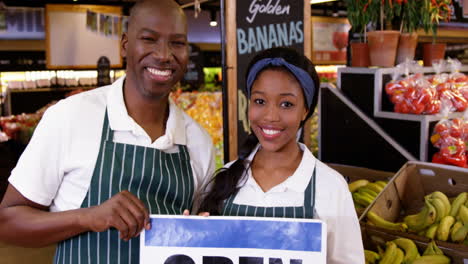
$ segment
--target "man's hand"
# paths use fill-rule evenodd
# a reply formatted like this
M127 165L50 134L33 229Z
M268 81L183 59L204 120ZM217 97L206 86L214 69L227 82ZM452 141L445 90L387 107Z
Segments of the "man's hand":
M100 205L94 206L89 208L85 208L80 219L80 223L92 231L97 232L101 232L113 227L120 231L120 238L126 241L134 237L137 237L144 227L146 230L150 230L149 212L143 203L134 195L126 190L115 195Z

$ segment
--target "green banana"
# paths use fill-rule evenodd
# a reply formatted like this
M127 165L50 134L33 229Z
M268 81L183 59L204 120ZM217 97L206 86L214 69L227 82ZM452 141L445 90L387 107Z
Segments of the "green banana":
M431 240L431 241L427 246L426 250L423 252L423 256L432 255L443 255L443 251L437 246L434 240Z
M386 220L382 218L370 210L367 214L368 221L369 220L370 221L376 226L391 230L394 230L402 232L406 232L406 231L408 227L405 223L394 223Z
M362 187L357 190L357 192L362 194L366 194L370 195L374 200L377 196L379 194L370 189L366 187Z
M443 193L439 191L436 191L428 195L432 198L436 198L441 199L445 206L446 210L446 214L443 216L451 214L450 213L451 208L451 204L447 196Z
M437 230L436 236L437 240L443 241L447 241L448 238L450 233L450 230L452 226L455 222L455 218L449 215L447 216L446 216L440 221L439 226Z
M467 201L468 197L468 193L467 192L463 192L459 194L452 203L450 214L452 217L456 217L458 213L458 211L462 204L463 204Z
M349 191L352 192L356 191L357 189L366 185L370 182L369 181L364 179L359 179L361 180L357 180L348 184Z
M461 205L459 210L458 212L458 216L459 220L460 220L466 225L468 225L468 207L464 206L466 205Z
M385 188L387 184L387 182L383 181L377 181L374 183L382 187L383 188Z
M436 223L432 224L429 228L428 227L425 233L425 237L429 238L430 239L435 239L436 232L438 228L439 224L440 223Z
M364 250L365 259L366 263L373 264L378 263L378 262L380 259L381 258L379 254L373 251L368 250Z
M368 196L361 194L357 192L353 192L355 193L352 193L353 200L358 204L364 207L366 207L370 205L373 201L373 199L368 197Z
M397 250L395 260L391 263L393 264L399 264L403 263L403 261L405 256L403 251L399 248L398 249L397 247L396 252Z
M451 259L446 256L442 255L429 255L427 256L423 256L420 258L411 263L414 264L450 264Z
M375 183L370 183L365 186L366 187L372 190L378 194L379 193L383 190L383 189L384 188L379 185Z
M428 199L425 199L425 205L421 211L417 214L405 216L404 221L407 225L410 231L418 232L424 229L434 223L436 219L436 210L432 204L428 202Z
M468 231L468 225L463 225L455 230L454 228L451 234L451 240L454 242L458 243L462 243L465 239L467 237Z
M438 222L444 217L448 214L446 214L446 209L444 203L441 199L437 198L428 198L428 201L433 205L436 210L436 220L434 221Z
M420 256L416 245L412 240L405 238L399 238L392 241L394 242L394 243L405 251L404 258L404 263L410 263Z
M397 247L395 243L391 242L387 242L386 245L386 249L379 264L393 264L396 259L397 255Z

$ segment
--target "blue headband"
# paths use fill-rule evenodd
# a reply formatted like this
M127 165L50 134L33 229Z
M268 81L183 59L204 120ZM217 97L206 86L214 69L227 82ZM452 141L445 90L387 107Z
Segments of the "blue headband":
M247 80L247 95L250 99L252 85L255 80L257 75L261 70L270 65L277 66L283 66L287 68L297 79L299 81L304 93L308 107L310 108L312 101L315 89L313 80L307 72L300 68L287 62L282 58L266 58L258 61L252 66L248 75Z

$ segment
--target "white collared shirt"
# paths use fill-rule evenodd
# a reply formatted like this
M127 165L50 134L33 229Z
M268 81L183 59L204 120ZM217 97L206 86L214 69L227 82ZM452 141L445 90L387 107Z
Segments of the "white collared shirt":
M114 141L117 142L155 148L166 152L173 153L178 151L177 145L186 145L188 150L195 184L196 194L205 182L214 173L214 150L211 138L202 127L180 109L170 100L168 117L165 134L153 142L144 130L129 116L124 103L123 92L124 76L110 85L75 95L60 101L47 110L37 127L29 143L12 172L9 181L23 196L36 203L46 206L50 206L50 211L62 211L80 208L82 202L86 196L93 173L99 150L105 111L107 106L110 127L114 132Z
M337 264L364 263L364 254L360 228L351 195L346 182L340 174L315 158L308 148L303 144L299 143L300 147L303 151L302 159L298 167L292 175L283 182L277 185L266 192L264 192L255 180L250 169L247 172L245 179L239 183L240 189L234 201L235 204L247 205L265 207L271 207L302 206L304 203L304 194L313 172L316 168L315 203L315 210L317 218L327 223L327 263L332 264ZM259 148L259 144L246 159L247 163L253 159ZM225 166L230 166L231 163Z

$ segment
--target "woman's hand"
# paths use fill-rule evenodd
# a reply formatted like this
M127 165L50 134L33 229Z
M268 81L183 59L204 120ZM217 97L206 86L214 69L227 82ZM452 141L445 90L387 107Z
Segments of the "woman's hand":
M185 216L189 216L190 215L190 211L187 209L186 208L183 212L184 217ZM197 215L199 216L205 216L205 217L209 216L209 212L202 212Z

